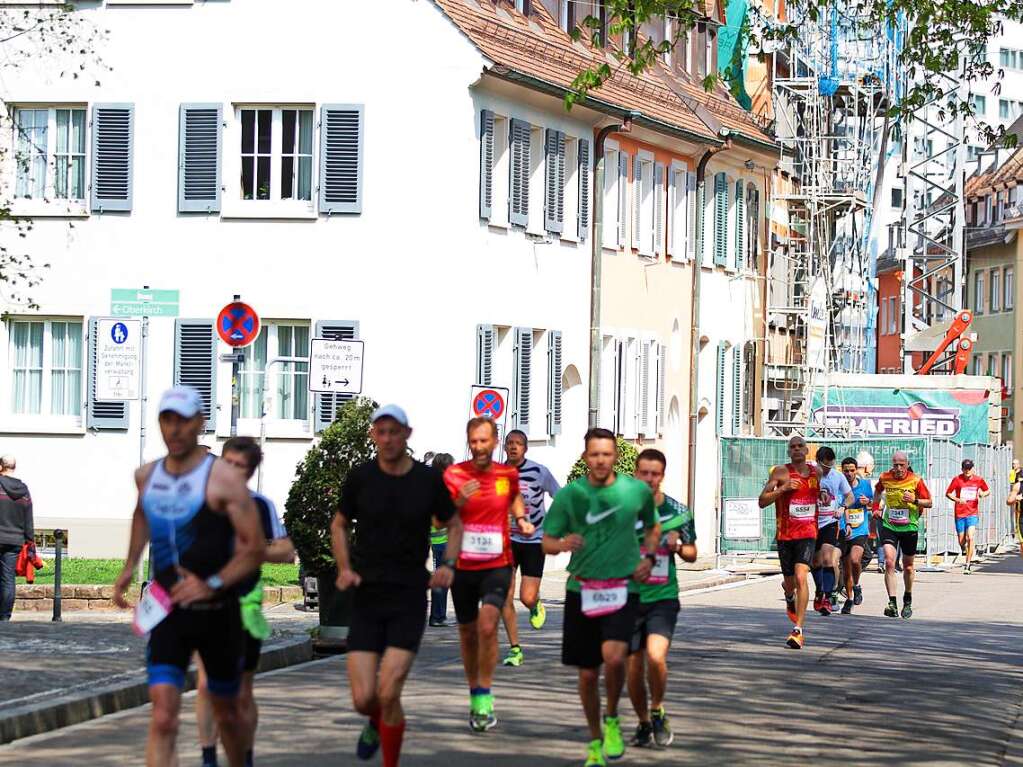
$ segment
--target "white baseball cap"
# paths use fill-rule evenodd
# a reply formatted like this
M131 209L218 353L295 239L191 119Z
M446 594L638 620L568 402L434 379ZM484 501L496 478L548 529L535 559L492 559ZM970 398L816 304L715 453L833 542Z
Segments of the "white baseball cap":
M177 386L165 391L160 400L158 413L173 412L185 418L192 418L203 411L204 403L198 391L191 386Z
M386 417L392 418L404 427L409 427L409 420L407 415L401 407L395 404L389 404L377 408L371 415L371 423L375 423L379 419Z

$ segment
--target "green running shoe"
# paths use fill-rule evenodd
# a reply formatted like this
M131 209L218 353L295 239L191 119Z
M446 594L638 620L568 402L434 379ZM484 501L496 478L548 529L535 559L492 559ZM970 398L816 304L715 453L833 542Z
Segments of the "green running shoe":
M890 601L884 610L884 615L887 617L891 617L893 618L898 617L898 609L895 603Z
M908 619L912 617L913 612L911 603L905 602L902 609L901 614L902 619Z
M584 767L606 767L606 763L604 759L602 748L602 741L598 739L590 742L588 746L588 755Z
M511 647L507 656L503 661L503 666L518 667L524 663L524 655L521 647L516 645Z
M368 721L360 734L357 744L357 757L362 760L367 760L373 757L376 753L380 745L380 738L377 729Z
M538 601L536 606L530 611L530 616L529 621L533 629L538 630L544 626L546 621L546 612L545 607L542 601Z
M620 727L620 722L618 717L614 717L604 716L604 728L603 747L605 755L610 759L615 760L620 758L624 755L625 747Z
M483 733L497 725L497 720L493 706L493 694L483 695L472 696L470 710L469 723L472 730L476 733Z

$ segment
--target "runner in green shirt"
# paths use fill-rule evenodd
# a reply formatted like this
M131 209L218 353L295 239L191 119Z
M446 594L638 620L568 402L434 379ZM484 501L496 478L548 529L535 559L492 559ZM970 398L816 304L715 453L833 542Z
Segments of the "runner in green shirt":
M659 747L668 747L675 739L663 706L668 677L667 656L675 629L680 608L675 558L676 553L685 561L692 562L697 558L696 537L693 515L687 507L661 492L661 484L665 476L666 458L660 450L646 449L638 456L635 476L646 484L653 493L662 533L655 563L650 578L639 586L640 605L630 648L628 667L628 692L640 723L629 745L648 748L653 742ZM637 538L645 536L641 523L637 523ZM647 682L650 690L649 702L647 694Z
M625 752L617 709L624 682L626 661L640 601L639 585L648 579L657 555L642 555L635 531L638 522L645 530L645 547L654 552L661 537L651 490L637 479L616 474L617 446L613 432L595 427L586 432L583 455L589 473L558 492L547 515L542 545L546 554L556 555L568 551L572 552L566 589L562 653L562 664L578 667L580 696L590 735L586 767L604 766L606 758L619 759ZM601 728L599 678L601 664L605 666L606 714Z

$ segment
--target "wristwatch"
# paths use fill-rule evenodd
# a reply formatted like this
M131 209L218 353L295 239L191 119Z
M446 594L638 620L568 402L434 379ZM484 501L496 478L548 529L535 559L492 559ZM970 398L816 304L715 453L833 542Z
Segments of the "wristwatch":
M219 574L215 574L208 577L205 582L208 587L215 592L222 590L224 586L224 582L222 578Z
M447 566L453 570L456 568L457 560L452 558L450 559L446 559L441 562L442 566Z

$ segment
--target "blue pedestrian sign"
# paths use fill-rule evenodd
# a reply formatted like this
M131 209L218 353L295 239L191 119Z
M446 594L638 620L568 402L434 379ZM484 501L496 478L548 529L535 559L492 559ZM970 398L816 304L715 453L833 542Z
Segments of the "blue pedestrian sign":
M115 322L111 329L111 337L115 344L120 345L124 343L128 340L128 329L124 322Z

